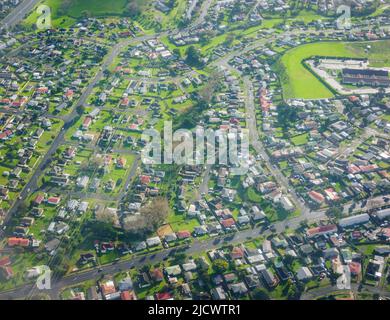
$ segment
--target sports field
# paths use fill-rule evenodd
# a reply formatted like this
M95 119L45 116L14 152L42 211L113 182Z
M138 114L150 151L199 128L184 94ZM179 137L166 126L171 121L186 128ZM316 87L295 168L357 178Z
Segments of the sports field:
M361 58L368 58L371 66L379 67L384 66L390 66L390 40L382 40L384 41L366 42L321 42L303 45L287 51L282 57L278 64L283 90L284 98L303 98L308 99L325 98L329 98L333 96L332 92L328 89L309 71L303 66L302 61L311 57L318 56L340 57ZM371 49L367 54L365 51L367 45L371 45Z

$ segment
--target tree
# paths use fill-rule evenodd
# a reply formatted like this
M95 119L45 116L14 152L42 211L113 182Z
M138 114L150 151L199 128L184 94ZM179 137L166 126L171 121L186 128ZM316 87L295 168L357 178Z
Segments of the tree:
M115 220L115 216L108 211L107 210L104 210L96 212L95 217L98 222L99 222L110 225L114 225L116 221Z
M66 15L67 11L69 10L72 5L72 0L65 0L61 1L61 4L59 8L58 9L58 15L61 16Z
M286 287L286 291L285 293L287 297L288 300L298 300L300 297L300 289L289 279Z
M213 266L212 266L215 272L220 273L226 272L226 269L227 271L229 265L227 261L223 259L217 259L213 262Z
M226 40L224 41L224 45L228 47L232 47L230 46L232 45L234 40L235 40L235 35L233 33L229 33L226 37Z
M295 258L293 256L289 255L285 255L283 261L284 259L284 263L288 266L291 266Z
M153 199L150 203L140 210L140 214L138 217L125 220L123 228L127 231L133 233L140 234L152 232L154 231L163 224L169 212L169 206L167 198L163 197L158 197Z
M203 46L209 43L211 39L215 38L216 34L217 35L215 31L213 30L209 30L202 32L202 34L200 36L200 42L202 45Z
M83 172L92 172L99 168L103 166L104 162L102 157L94 156L88 161L84 161L80 166L80 171Z
M85 110L85 106L79 106L81 105L77 106L76 110L78 114L79 116L80 114L80 116L84 114Z
M125 12L125 13L131 17L136 17L140 15L142 13L149 2L149 0L130 0L126 7Z
M176 264L181 264L185 263L186 257L187 257L185 253L181 252L183 253L179 253L175 254L174 260Z
M27 204L25 203L27 202L21 202L18 207L18 211L17 209L18 215L26 214L25 213L27 212L28 208Z
M264 289L258 288L256 289L255 289L252 295L252 298L255 300L270 300L270 298L268 294Z
M197 104L191 108L189 108L187 112L185 112L181 113L179 117L175 117L174 122L174 126L175 130L178 129L190 129L196 126L198 123L204 110L208 107L208 104L204 101L202 100L197 102Z
M331 205L329 209L326 212L327 216L332 217L334 217L338 219L342 218L343 214L343 209L340 204L336 203L332 205Z
M278 124L281 127L286 131L290 127L297 121L298 117L297 112L295 108L283 103L277 106L277 110L278 114L277 118Z
M145 217L145 222L147 226L152 226L153 229L155 229L161 225L165 220L168 215L169 211L169 207L168 200L164 197L158 197L155 199L153 199L149 205L142 209L141 209L140 213Z
M185 60L187 64L193 67L197 67L198 68L203 67L203 64L201 55L200 51L193 46L190 46L186 51L186 58Z
M181 57L181 53L180 49L176 48L174 49L173 50L173 54L180 58Z
M331 123L329 118L326 118L324 122L322 123L321 124L320 129L319 127L319 132L321 132L321 133L326 131L330 125Z

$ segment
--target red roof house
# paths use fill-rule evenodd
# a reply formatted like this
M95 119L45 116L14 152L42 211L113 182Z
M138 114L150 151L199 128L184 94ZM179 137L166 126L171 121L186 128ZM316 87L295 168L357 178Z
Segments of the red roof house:
M308 237L312 237L316 235L321 235L336 232L337 230L337 226L333 224L328 224L330 225L321 226L313 228L307 230L307 233Z
M34 200L34 204L39 205L43 202L44 198L45 197L41 194L39 194L39 196L38 194Z
M121 296L120 294L121 300L136 300L136 298L133 292L127 291L121 292Z
M60 197L50 197L49 199L48 197L47 203L51 205L58 205L60 203L61 199Z
M151 273L151 275L154 280L154 281L159 282L163 281L164 278L163 273L159 268L155 268Z
M177 233L177 237L180 239L185 239L191 237L191 233L187 230L181 230L183 231L178 231Z
M30 243L31 242L27 239L14 237L10 237L9 239L8 237L8 246L13 247L15 246L28 247Z
M166 292L164 293L157 293L156 295L156 299L159 300L171 300L173 297L170 293Z
M140 178L141 183L146 185L147 183L148 185L151 181L151 180L150 176L141 175Z
M350 271L352 275L359 275L361 272L361 264L358 262L353 262L355 261L349 263L349 265Z
M230 252L230 257L233 259L240 259L244 257L244 252L242 248L238 247L234 247L232 250L231 254Z
M7 256L5 257L1 257L0 260L0 267L2 267L7 266L11 264L10 258Z
M309 197L314 201L319 204L321 204L325 201L325 197L320 193L315 191L310 191L308 194Z
M236 224L235 220L232 218L227 218L229 219L222 220L221 224L222 224L224 228L229 228Z

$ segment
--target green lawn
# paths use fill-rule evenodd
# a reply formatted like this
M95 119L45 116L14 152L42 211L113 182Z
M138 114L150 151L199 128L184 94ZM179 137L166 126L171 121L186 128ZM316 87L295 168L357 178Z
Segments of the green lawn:
M301 145L305 145L308 141L308 134L306 133L304 134L298 135L291 138L292 143L297 146Z
M390 65L390 40L383 40L385 41L365 42L352 43L344 42L319 42L300 46L286 52L278 63L278 67L281 74L281 80L285 99L292 98L304 98L308 99L323 98L329 98L333 96L332 92L327 88L309 71L303 66L302 61L311 57L316 56L342 57L359 58L368 58L371 65L376 67L381 66L386 66ZM369 43L373 47L368 54L363 51Z
M96 0L92 1L84 0L69 0L70 4L66 7L64 9L70 17L78 18L83 16L83 12L89 12L91 15L98 16L121 15L123 13L126 6L129 0ZM64 2L63 0L59 2Z
M171 212L168 217L167 221L170 225L172 228L174 232L185 230L187 230L191 232L193 231L195 227L200 225L198 220L195 218L186 218L186 214L177 214L173 212Z
M248 188L247 192L247 196L248 200L254 203L258 203L262 200L262 196L253 188Z

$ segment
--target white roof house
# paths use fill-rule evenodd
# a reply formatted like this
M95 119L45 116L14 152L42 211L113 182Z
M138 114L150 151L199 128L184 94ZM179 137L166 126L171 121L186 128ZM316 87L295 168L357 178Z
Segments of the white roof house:
M180 275L182 271L179 265L175 265L173 266L168 267L165 269L166 273L170 276L175 276Z
M381 210L376 213L376 216L380 219L382 220L385 219L390 216L390 208L382 210Z
M164 240L167 242L170 242L178 240L177 239L177 237L175 233L169 233L171 234L167 234L164 236Z
M365 223L369 221L369 215L365 213L363 214L361 214L344 218L339 221L339 225L344 228L347 227L359 224Z
M87 211L89 204L88 202L84 201L80 203L78 207L78 211L81 213L85 213Z
M192 271L196 269L197 267L197 266L193 260L189 261L189 262L182 265L183 270L186 271Z
M302 267L298 270L297 275L298 280L304 280L312 278L313 276L312 272L306 267Z
M138 243L135 248L136 251L140 251L146 249L147 247L147 245L145 241L141 241L143 242Z
M148 238L146 241L147 245L150 247L156 246L161 244L161 241L159 237L151 237L153 238Z
M280 199L280 202L285 210L290 211L294 209L294 206L288 197L284 196L283 195Z
M87 185L89 181L89 177L88 176L85 176L77 178L76 184L77 182L77 187L81 188L85 188Z
M39 266L38 266L31 268L26 271L26 275L25 275L27 279L35 278L42 274L42 270L43 271L41 267Z
M67 208L72 211L76 209L76 208L79 204L80 203L76 200L74 199L70 199L72 200L69 200L67 204Z

